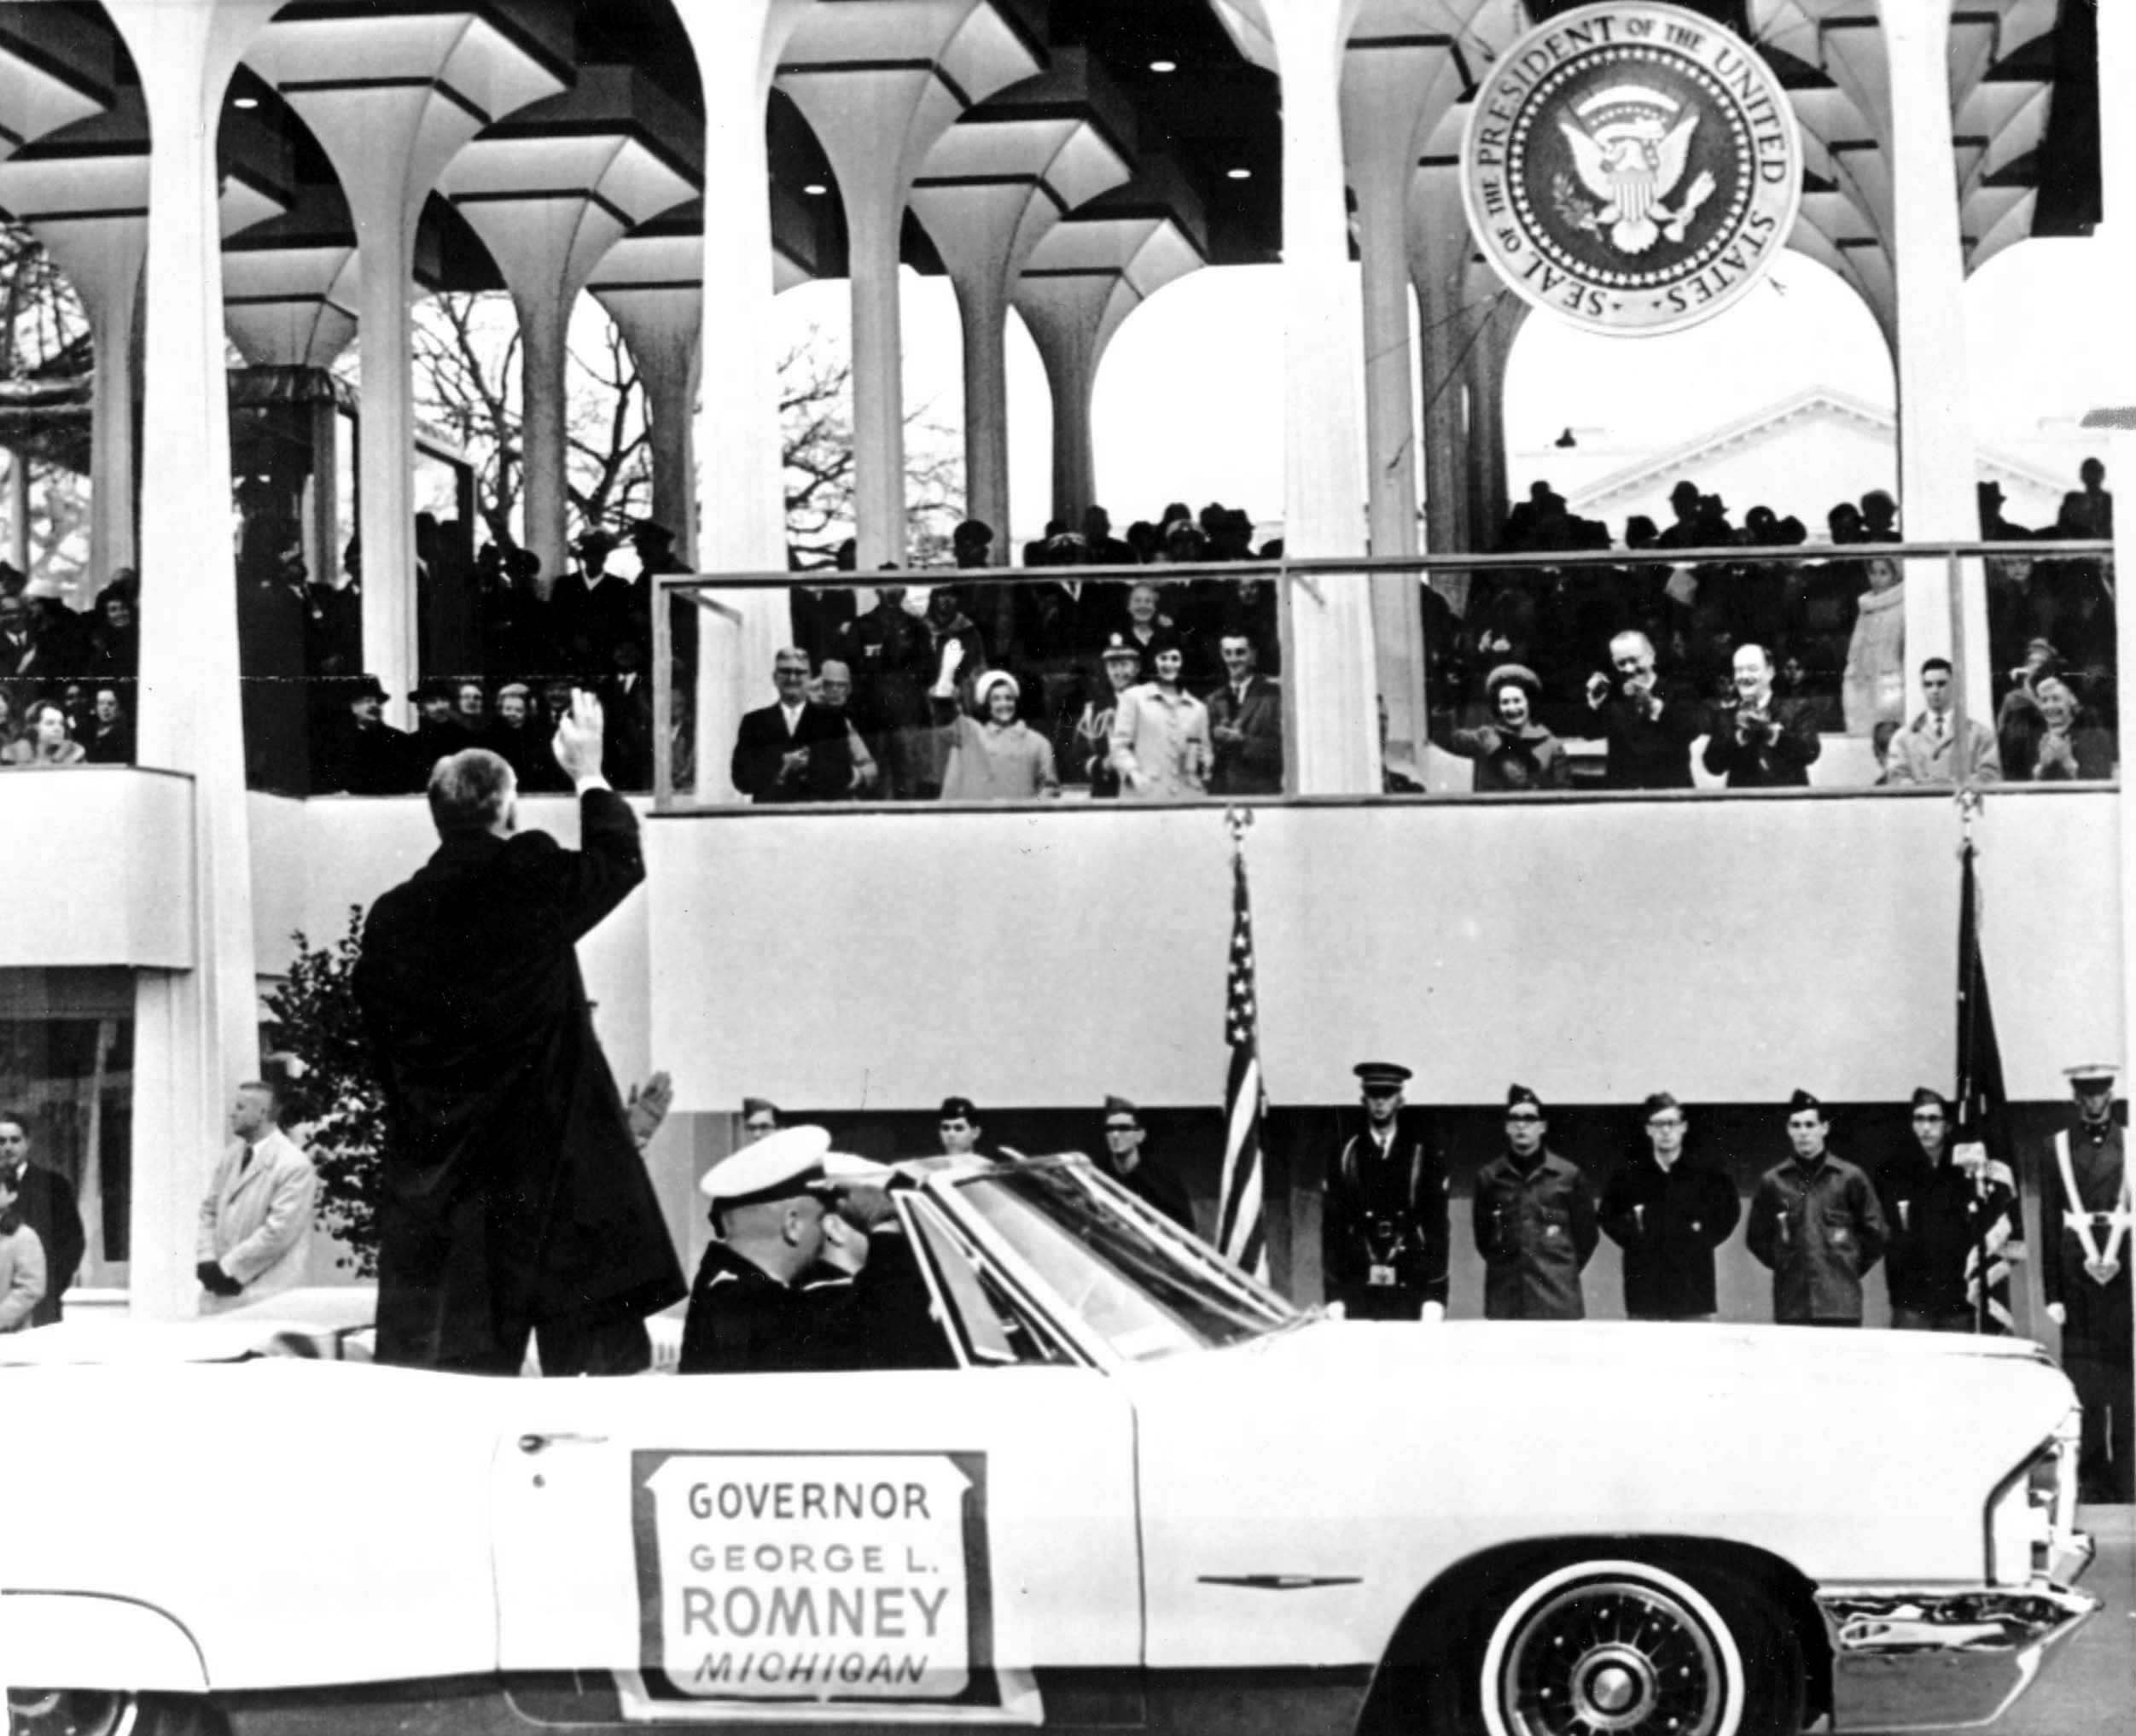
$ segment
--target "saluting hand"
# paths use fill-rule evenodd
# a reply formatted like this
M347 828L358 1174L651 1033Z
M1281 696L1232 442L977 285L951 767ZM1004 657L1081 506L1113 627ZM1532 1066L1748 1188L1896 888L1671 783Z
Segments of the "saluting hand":
M573 783L602 774L605 717L598 698L588 690L573 688L570 709L558 722L551 748L559 766Z

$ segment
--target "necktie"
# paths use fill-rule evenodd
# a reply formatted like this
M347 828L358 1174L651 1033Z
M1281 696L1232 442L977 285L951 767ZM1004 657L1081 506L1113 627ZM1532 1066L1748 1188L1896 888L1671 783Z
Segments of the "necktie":
M1944 741L1946 735L1946 719L1942 714L1939 714L1935 715L1935 731L1936 742L1940 744Z

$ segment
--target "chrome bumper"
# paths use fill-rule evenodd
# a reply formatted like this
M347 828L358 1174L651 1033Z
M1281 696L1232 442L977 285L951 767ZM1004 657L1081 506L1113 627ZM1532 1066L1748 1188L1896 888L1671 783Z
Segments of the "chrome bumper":
M2040 1580L2028 1587L1928 1591L1875 1587L1819 1593L1817 1599L1833 1650L1833 1728L1843 1733L1974 1727L1992 1723L2034 1681L2050 1652L2098 1611L2099 1599L2061 1583ZM2069 1552L2076 1572L2090 1564L2091 1540L2079 1536Z

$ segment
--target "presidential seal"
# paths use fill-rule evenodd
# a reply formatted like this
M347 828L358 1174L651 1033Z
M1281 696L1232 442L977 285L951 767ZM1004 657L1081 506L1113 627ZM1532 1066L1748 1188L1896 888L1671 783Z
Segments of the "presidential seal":
M1744 41L1706 17L1671 4L1604 2L1564 13L1527 33L1498 59L1474 99L1462 152L1462 188L1470 226L1481 249L1507 284L1530 302L1594 330L1643 336L1683 328L1720 312L1757 283L1792 231L1801 191L1801 154L1795 116L1775 73Z

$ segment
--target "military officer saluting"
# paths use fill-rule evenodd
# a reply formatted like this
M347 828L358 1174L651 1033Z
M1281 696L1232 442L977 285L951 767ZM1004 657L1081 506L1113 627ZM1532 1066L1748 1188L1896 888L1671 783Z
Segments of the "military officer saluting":
M1448 1290L1448 1183L1443 1163L1401 1114L1409 1068L1378 1061L1357 1065L1366 1125L1343 1145L1327 1178L1323 1219L1324 1270L1328 1300L1356 1319L1444 1319Z
M689 1297L678 1369L684 1374L793 1372L816 1365L812 1329L824 1311L812 1307L800 1285L817 1267L825 1246L824 1223L832 1189L824 1168L831 1135L820 1127L798 1126L769 1133L716 1164L699 1185L710 1203L714 1239L706 1250Z
M2121 1502L2136 1499L2136 1440L2132 1440L2132 1218L2136 1213L2136 1180L2126 1133L2112 1114L2116 1068L2103 1063L2068 1069L2078 1112L2072 1126L2056 1133L2042 1185L2043 1211L2053 1249L2042 1273L2047 1314L2062 1329L2062 1363L2084 1408L2079 1484L2084 1499Z
M1598 1246L1599 1233L1593 1192L1580 1169L1546 1147L1547 1113L1535 1092L1517 1083L1508 1089L1505 1118L1506 1151L1479 1172L1473 1201L1475 1239L1487 1266L1485 1317L1491 1319L1582 1319L1585 1316L1581 1273Z

